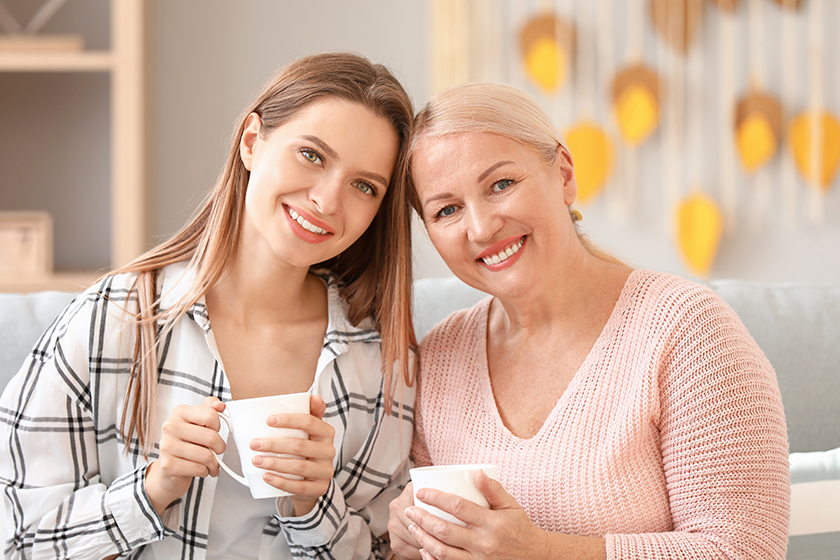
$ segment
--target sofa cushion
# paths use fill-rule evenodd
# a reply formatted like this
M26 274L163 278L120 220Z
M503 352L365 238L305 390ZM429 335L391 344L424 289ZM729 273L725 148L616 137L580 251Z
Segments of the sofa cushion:
M0 293L0 329L3 339L0 349L0 389L4 388L13 375L17 372L34 344L56 317L72 300L75 294L70 292L48 291L28 294L18 294Z
M810 285L806 284L770 285L744 281L712 281L711 288L717 291L738 315L772 364L776 372L785 409L791 452L823 451L840 447L840 423L837 415L840 404L840 285Z

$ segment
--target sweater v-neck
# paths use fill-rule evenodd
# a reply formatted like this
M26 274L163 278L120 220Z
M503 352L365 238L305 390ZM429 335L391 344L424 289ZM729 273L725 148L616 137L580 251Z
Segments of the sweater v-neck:
M625 310L631 302L641 269L634 269L628 276L609 317L584 360L536 433L530 437L521 437L514 434L502 420L489 374L489 358L487 342L489 334L489 311L494 298L489 296L481 302L478 317L479 325L475 342L479 358L478 366L474 371L474 379L484 400L484 405L497 428L505 437L514 442L538 441L542 435L553 423L555 419L567 405L593 368L604 348L608 346L618 327Z

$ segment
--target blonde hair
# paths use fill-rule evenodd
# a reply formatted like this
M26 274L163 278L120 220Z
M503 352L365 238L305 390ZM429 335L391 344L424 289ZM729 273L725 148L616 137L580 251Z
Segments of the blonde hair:
M414 129L409 149L409 170L411 158L421 140L462 133L485 133L494 134L522 144L534 151L547 167L552 167L556 163L558 146L562 146L571 157L566 143L549 117L533 99L520 90L504 84L492 83L472 83L452 87L435 96L419 111L414 121ZM596 247L581 228L577 219L573 220L578 239L589 253L605 261L622 264L620 260ZM422 217L421 205L409 172L409 199L416 212Z
M371 316L382 337L382 358L386 410L390 412L394 387L392 372L396 369L409 387L413 382L409 361L411 349L416 347L411 311L411 218L406 185L407 154L411 131L413 108L408 94L388 69L361 56L349 53L325 53L295 60L273 77L253 103L244 111L233 137L225 166L217 183L194 218L170 239L115 272L137 274L134 289L138 297L137 327L133 360L119 429L128 442L135 434L142 448L148 452L154 439L159 336L156 327L157 320L164 320L169 328L216 283L230 262L238 245L249 174L238 154L247 116L255 112L261 119L261 136L266 137L308 105L324 98L336 98L363 105L390 122L399 137L399 151L392 179L379 210L365 233L343 253L312 268L327 267L343 284L341 294L348 303L350 320L354 325ZM196 271L195 283L173 307L163 312L159 310L157 275L165 266L187 260Z

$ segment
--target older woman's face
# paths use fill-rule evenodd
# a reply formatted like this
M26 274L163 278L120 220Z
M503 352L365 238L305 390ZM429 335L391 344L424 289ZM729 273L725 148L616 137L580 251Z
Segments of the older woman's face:
M570 160L563 149L559 149L556 162L550 168L528 147L500 136L487 133L462 133L433 138L421 139L412 157L412 174L422 210L422 216L431 240L450 269L466 283L493 294L512 289L527 289L533 279L550 261L563 254L562 247L575 235L567 207L574 201L576 191Z

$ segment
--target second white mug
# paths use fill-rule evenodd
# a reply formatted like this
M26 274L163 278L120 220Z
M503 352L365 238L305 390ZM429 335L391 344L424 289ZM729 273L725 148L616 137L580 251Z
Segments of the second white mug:
M416 494L420 488L433 488L445 492L457 495L488 509L489 504L483 494L476 488L474 480L478 471L483 471L490 479L496 479L497 469L496 465L482 464L473 464L471 465L445 465L414 468L409 471L413 486L415 506L423 509L445 520L463 526L467 525L453 516L434 507L424 503L417 499Z

